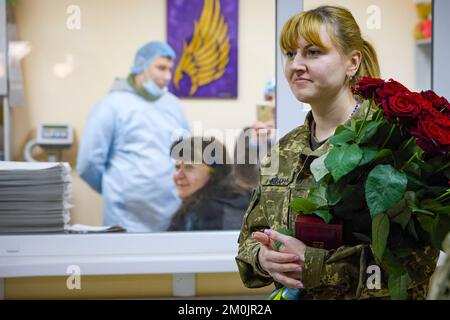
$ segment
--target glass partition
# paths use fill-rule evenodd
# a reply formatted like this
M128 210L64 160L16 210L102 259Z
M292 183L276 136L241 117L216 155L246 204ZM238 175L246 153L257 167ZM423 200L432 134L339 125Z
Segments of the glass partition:
M16 161L24 161L27 155L38 161L49 161L54 160L68 162L72 169L71 224L81 224L91 226L112 225L103 219L104 197L90 187L76 172L77 160L83 135L87 130L90 112L108 95L116 78L127 80L137 51L141 46L150 41L169 41L176 51L169 90L179 96L179 101L194 136L214 137L226 147L229 157L233 159L237 141L244 129L267 123L274 127L274 104L273 100L275 69L275 0L253 0L237 1L211 0L177 1L166 0L145 1L95 0L67 1L39 0L33 1L19 0L6 3L9 9L10 30L14 32L14 39L10 36L10 46L16 67L14 71L22 76L24 99L22 105L14 105L12 111L12 158ZM236 94L197 95L181 94L174 89L175 80L182 87L194 81L194 76L188 74L188 68L181 60L190 52L183 52L183 43L192 44L195 36L204 36L203 32L209 32L208 28L215 31L208 36L215 41L222 41L221 52L229 53L227 67L233 64L236 74L228 80L236 89ZM238 199L239 203L229 222L237 231L253 187L245 184L246 170L235 170L240 172L245 196ZM123 187L131 208L135 193L142 189L149 190L148 196L157 202L159 197L152 197L162 187L152 180L141 179L142 185L131 190L128 183L114 182ZM39 141L40 135L48 132L47 139L70 133L73 128L73 137L70 147L56 151ZM190 15L181 13L174 19L170 18L172 8L184 4ZM192 33L174 37L177 27L184 30L191 28ZM155 167L146 167L142 172L159 170L167 163L156 163ZM198 55L207 63L211 57L200 55L209 49L206 42ZM164 214L168 218L175 206L167 204L167 210ZM224 200L232 203L229 210L234 211L234 198ZM201 93L205 83L200 83L197 93ZM28 145L36 140L38 145L30 149ZM126 138L143 140L140 135ZM122 172L121 179L125 179L129 172ZM195 26L201 22L203 29L197 30ZM139 163L131 163L130 168L139 167ZM238 173L225 177L234 180ZM224 34L223 39L216 37L216 33ZM169 154L170 143L164 151ZM137 227L136 232L145 232ZM176 161L167 157L167 161ZM156 137L155 144L160 143Z
M36 0L32 1L18 0L8 4L15 27L14 51L20 68L24 95L23 106L12 109L12 154L14 160L24 161L23 152L28 142L36 138L40 124L67 125L73 127L73 145L56 155L60 161L68 162L72 168L73 189L72 194L71 224L98 226L104 225L103 214L104 207L103 198L78 176L75 169L81 140L86 128L89 115L94 106L106 96L116 78L127 79L137 49L150 40L164 41L168 40L167 27L168 2L163 0L152 1L88 0L70 1ZM282 69L277 63L277 34L284 22L276 19L284 19L302 9L307 10L322 4L334 4L346 7L352 11L365 37L374 44L378 54L383 78L394 78L414 90L431 88L431 35L428 27L430 16L429 2L409 0L388 1L376 0L353 1L349 0L331 1L313 0L297 1L293 8L290 0L237 0L236 51L237 97L212 97L180 96L181 104L194 136L213 136L224 144L232 160L239 160L236 144L244 128L256 128L273 120L271 113L276 109L276 123L271 126L283 135L302 123L309 109L291 97ZM225 200L240 203L220 212L237 208L233 216L242 219L255 182L251 178L257 166L234 168L228 179L235 179L246 191L246 198ZM198 12L190 22L180 21L180 25L194 27L208 10L223 3L222 10L226 9L225 1L198 0ZM173 74L187 78L189 67L182 68L182 51L173 65ZM32 151L33 158L46 162L53 151L38 147ZM187 48L193 41L193 37L179 38L186 42L179 48ZM271 96L275 91L270 82L273 78L277 80L278 97ZM174 163L174 174L176 168L186 170L186 163ZM235 220L230 222L237 231L242 220ZM245 148L252 140L251 133L244 141ZM215 208L208 219L214 220ZM153 183L142 180L143 186ZM126 190L127 194L132 195L134 190ZM123 172L122 180L126 178L127 172ZM211 9L211 18L215 11ZM217 227L218 231L226 228Z

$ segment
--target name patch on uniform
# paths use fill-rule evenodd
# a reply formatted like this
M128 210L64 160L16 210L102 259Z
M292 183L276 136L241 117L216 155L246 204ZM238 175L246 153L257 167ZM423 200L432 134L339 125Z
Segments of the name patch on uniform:
M287 184L289 180L288 178L274 177L269 180L269 184L274 185L285 185Z

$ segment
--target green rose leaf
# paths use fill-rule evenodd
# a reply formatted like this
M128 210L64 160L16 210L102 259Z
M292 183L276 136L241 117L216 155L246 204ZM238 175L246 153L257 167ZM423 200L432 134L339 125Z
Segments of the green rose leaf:
M427 185L419 179L409 174L407 174L407 176L408 180L412 187L413 186L414 186L418 188L423 187L427 187Z
M314 204L317 208L327 206L328 202L327 200L326 193L327 189L325 185L321 184L322 185L317 185L311 188L307 197L307 200Z
M406 191L404 197L408 205L408 206L413 205L417 202L417 197L415 193L416 192L410 191Z
M435 168L428 163L422 160L416 160L417 165L425 172L431 174L433 171L434 173Z
M411 211L409 208L405 208L404 210L393 219L393 222L400 224L404 231L408 224L411 219Z
M357 145L353 144L351 145L339 146L332 149L329 153L324 162L326 167L331 174L333 178L334 182L338 182L341 178L350 172L358 166L362 158L363 154L362 150Z
M330 140L330 143L334 145L340 145L345 144L350 141L354 140L355 136L355 132L351 129L349 129L345 128L338 133L337 134L337 129L336 132Z
M412 281L407 271L396 256L387 248L382 263L389 274L388 281L388 288L390 295L391 299L396 300L403 299L407 299L407 290Z
M407 225L406 229L409 234L417 241L418 241L418 236L415 227L414 221L412 218Z
M359 186L357 185L351 185L347 184L344 180L342 180L338 183L329 183L327 188L326 195L326 196L328 200L328 205L333 206L339 203L343 198L347 198L350 194L351 195L355 194L356 190Z
M344 189L344 185L340 183L330 183L328 186L327 190L327 194L328 204L334 206L332 205L336 205L342 198L342 196Z
M324 161L328 153L325 154L317 158L311 163L310 168L311 171L314 177L317 182L319 181L329 173L329 172L325 165Z
M436 208L434 211L439 214L450 214L450 206L443 206L445 207Z
M420 175L420 167L413 161L406 165L405 164L404 170L410 172L412 174L416 175ZM408 159L404 160L407 161Z
M316 210L312 212L312 213L318 216L323 219L325 223L329 224L333 218L333 217L328 210Z
M406 190L407 182L406 175L402 172L398 171L390 165L378 165L373 169L372 169L367 178L365 185L365 197L372 219L377 215L391 208L401 200Z
M444 250L442 247L443 242L450 229L450 216L446 215L438 215L435 223L433 227L430 235L431 241L434 247L441 249L439 250Z
M351 119L350 125L352 130L352 131L356 132L356 121L355 119Z
M387 248L386 247L382 262L382 264L389 274L394 274L398 276L399 276L407 272L405 268L399 260L393 253L392 251Z
M406 192L404 198L400 201L393 207L392 208L387 210L386 212L388 216L392 221L401 225L403 230L405 229L411 218L411 210L407 205L408 202L407 197L411 198L411 196L410 192Z
M387 214L390 219L393 219L403 211L405 210L407 203L405 199L402 199L394 206L386 211Z
M361 149L363 153L363 156L360 163L358 164L361 166L366 164L375 159L375 158L379 152L377 147L362 147Z
M290 205L293 211L297 213L310 213L315 210L317 209L317 205L312 202L312 201L302 198L298 199L295 199L291 201Z
M379 151L375 157L375 160L377 160L393 155L392 150L388 149L383 149Z
M422 209L415 206L411 206L411 209L413 213L419 213L428 215L434 217L435 214L432 212L428 210Z
M383 256L386 246L389 233L389 217L385 214L378 214L372 221L372 246L374 255L380 260L382 260Z
M397 257L401 258L402 259L406 258L412 254L413 250L412 248L408 247L406 248L400 248L396 249L396 253Z
M336 128L334 136L335 135L336 135L340 133L345 130L350 130L350 131L352 130L351 126L345 124L341 124L343 125L340 125Z
M362 130L356 141L358 144L362 144L366 143L377 133L378 129L382 122L378 122L372 121L367 123Z
M420 207L423 209L428 210L432 210L441 207L442 205L440 202L433 199L425 199L420 202Z
M435 220L433 217L422 215L421 215L417 218L423 230L429 233L431 233L433 228L434 228Z
M412 280L407 272L400 275L394 274L390 274L388 280L388 287L390 295L392 300L404 300L408 298L408 295L407 290L409 286L412 282Z

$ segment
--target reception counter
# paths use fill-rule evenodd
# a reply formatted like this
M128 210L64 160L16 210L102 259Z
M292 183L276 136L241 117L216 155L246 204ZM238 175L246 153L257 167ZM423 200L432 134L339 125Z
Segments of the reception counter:
M152 234L133 234L119 233L104 234L0 235L0 295L2 299L67 298L163 298L224 296L243 297L250 296L263 298L273 289L273 285L262 289L247 289L241 284L235 261L238 235L238 231L225 231L221 232L176 232Z

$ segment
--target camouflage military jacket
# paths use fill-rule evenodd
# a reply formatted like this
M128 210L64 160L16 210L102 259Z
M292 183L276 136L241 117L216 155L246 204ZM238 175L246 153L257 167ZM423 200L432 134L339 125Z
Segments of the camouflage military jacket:
M443 243L443 248L446 254L445 260L442 266L439 267L433 275L431 282L429 293L427 298L430 300L450 300L450 233L448 233Z
M304 197L307 193L313 181L309 166L312 160L326 153L331 146L328 141L315 150L310 149L310 124L311 114L308 114L305 124L293 130L281 139L272 149L271 156L261 163L261 177L260 182L252 197L245 215L239 239L239 250L236 259L241 278L245 286L253 288L266 286L272 283L273 279L259 265L258 258L259 244L251 238L252 232L268 228L275 229L282 227L294 228L295 215L290 211L289 204L292 199ZM381 272L381 289L368 288L366 284L369 275L367 267L375 264L369 244L358 244L353 246L344 246L332 251L315 248L307 247L302 275L302 281L305 287L302 291L301 299L346 299L389 298L387 287L387 276ZM416 250L405 265L413 280L410 291L410 299L422 299L426 297L429 279L435 268L438 252L427 246ZM364 117L365 108L361 106L351 118L360 119ZM277 288L281 285L276 283Z

